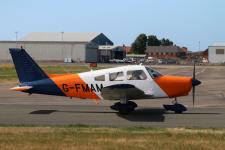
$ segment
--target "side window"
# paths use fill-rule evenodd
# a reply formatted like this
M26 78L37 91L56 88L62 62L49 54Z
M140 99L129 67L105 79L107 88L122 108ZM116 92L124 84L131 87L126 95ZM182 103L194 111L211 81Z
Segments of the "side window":
M144 71L142 70L135 70L131 71L127 71L127 80L146 80L147 78L147 77Z
M123 72L116 72L114 73L110 73L109 76L109 80L112 81L123 81L124 80L124 76Z
M105 81L105 75L99 75L101 76L97 76L93 79L95 79L95 81Z

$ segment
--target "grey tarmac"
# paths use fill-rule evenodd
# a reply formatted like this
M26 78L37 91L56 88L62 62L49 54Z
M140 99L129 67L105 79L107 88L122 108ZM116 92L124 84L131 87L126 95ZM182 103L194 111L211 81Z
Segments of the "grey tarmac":
M75 125L79 124L84 125L105 126L114 127L177 127L188 127L211 128L225 128L225 108L191 108L186 112L182 114L175 114L172 112L167 112L162 108L156 108L140 107L135 111L128 115L121 115L112 110L106 106L78 106L80 105L68 106L70 105L61 106L29 105L0 105L0 125L42 125Z

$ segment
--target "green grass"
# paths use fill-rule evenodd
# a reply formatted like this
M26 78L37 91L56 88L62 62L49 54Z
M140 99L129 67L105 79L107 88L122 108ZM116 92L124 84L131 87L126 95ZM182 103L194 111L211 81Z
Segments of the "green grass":
M225 130L201 129L165 129L143 128L115 128L97 127L75 126L69 127L0 127L0 149L8 150L21 149L29 150L32 149L40 149L45 150L50 149L59 150L63 149L96 150L152 150L160 150L164 149L169 150L212 150L216 149L219 150L223 150L225 146Z
M15 69L11 66L7 65L3 65L1 66L0 67L0 81L5 81L16 80L17 77Z
M51 74L57 74L74 73L78 73L88 71L91 69L87 67L89 66L85 66L67 65L57 65L59 66L53 65L41 65L41 67L46 73ZM0 82L5 82L16 81L18 80L17 77L16 71L13 65L5 64L7 65L0 65ZM102 67L98 67L96 68L92 68L95 69L102 69Z

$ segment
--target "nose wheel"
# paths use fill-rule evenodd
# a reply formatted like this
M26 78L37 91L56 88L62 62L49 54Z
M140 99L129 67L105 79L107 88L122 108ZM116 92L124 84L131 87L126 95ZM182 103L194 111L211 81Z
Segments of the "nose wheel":
M163 106L165 110L169 111L173 111L177 114L180 114L184 112L185 111L187 111L187 109L184 105L180 104L177 102L177 98L175 98L175 99L172 103L172 105L166 105L164 104Z
M120 114L128 114L133 111L134 111L137 106L138 105L134 102L130 101L124 101L126 102L122 101L120 102L118 102L111 106L111 109L118 111Z

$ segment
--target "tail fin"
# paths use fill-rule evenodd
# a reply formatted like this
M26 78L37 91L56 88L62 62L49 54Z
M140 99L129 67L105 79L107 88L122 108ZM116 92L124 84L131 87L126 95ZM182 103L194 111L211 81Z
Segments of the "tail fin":
M44 79L49 77L44 73L44 72L35 62L28 54L25 50L21 48L22 49L16 48L11 48L9 50L11 54L15 67L19 80L21 83L34 81Z

